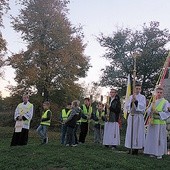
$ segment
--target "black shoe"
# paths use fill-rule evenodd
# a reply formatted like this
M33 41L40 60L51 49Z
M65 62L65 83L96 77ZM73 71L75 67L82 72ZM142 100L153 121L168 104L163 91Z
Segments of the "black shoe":
M138 149L133 149L132 151L132 155L138 155Z
M135 154L135 152L133 148L131 153L131 149L129 149L127 153L128 154L136 155Z
M133 149L132 151L132 155L135 155L135 151Z
M135 149L134 151L134 155L138 155L138 149Z
M49 143L48 142L48 138L45 138L45 140L44 138L42 142L41 145Z

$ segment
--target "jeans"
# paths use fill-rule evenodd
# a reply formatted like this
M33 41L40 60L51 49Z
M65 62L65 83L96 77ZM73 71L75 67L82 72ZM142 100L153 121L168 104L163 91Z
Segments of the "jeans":
M47 136L47 132L48 126L44 125L39 125L39 128L38 126L37 131L42 140L43 142L45 138L46 140Z
M61 126L61 144L65 144L65 141L67 129L67 125L63 124Z
M103 135L104 131L101 127L99 128L94 127L94 143L102 143L103 139ZM101 126L101 125L100 124L100 126Z

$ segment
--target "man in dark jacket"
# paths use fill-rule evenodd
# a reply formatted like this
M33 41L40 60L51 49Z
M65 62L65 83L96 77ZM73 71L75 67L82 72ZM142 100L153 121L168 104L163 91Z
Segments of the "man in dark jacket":
M121 104L119 96L117 94L117 90L115 89L111 89L110 92L110 96L107 104L106 107L107 122L105 122L104 130L103 145L109 146L110 144L112 147L112 149L115 149L117 145L120 145L120 136L119 123L118 123L121 110Z

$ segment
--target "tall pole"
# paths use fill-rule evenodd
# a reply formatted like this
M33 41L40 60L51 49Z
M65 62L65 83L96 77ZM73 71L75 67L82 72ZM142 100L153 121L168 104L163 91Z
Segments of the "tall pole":
M88 120L88 130L87 134L90 135L90 127L91 119L90 121L91 117L92 112L89 116L89 114L88 112L88 117L89 117ZM92 105L93 95L90 95L90 103L89 110L90 112L90 107L92 107Z
M134 66L133 73L133 90L132 105L132 109L131 114L132 118L131 127L131 153L132 155L133 147L133 138L134 124L134 116L135 112L134 114L135 102L134 104L135 100L134 102L135 92L135 85L136 81L135 83L136 79L135 81L136 75L136 60L137 54L136 51L133 55Z

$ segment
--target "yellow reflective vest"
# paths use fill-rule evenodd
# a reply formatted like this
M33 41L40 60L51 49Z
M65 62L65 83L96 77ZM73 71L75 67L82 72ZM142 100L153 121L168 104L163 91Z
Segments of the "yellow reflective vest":
M87 108L85 104L81 105L83 106L83 114L86 116L90 116L92 113L92 107L90 105L88 111ZM88 120L86 119L81 118L81 122L88 122Z
M102 120L102 116L106 115L105 114L104 110L103 112L102 110L101 115L99 115L99 111L97 109L96 113L96 117L100 120L96 121L95 120L95 124L99 124L98 123L102 125L104 125L104 121Z
M67 113L66 110L67 109L62 109L62 119L63 121L67 120L68 117L71 111L70 109Z
M159 125L165 125L166 123L166 121L160 119L160 116L156 114L154 114L153 117L153 124L157 125L161 124ZM155 110L158 112L162 112L163 111L163 107L166 102L167 101L163 98L156 107Z
M52 119L45 121L43 121L39 124L44 125L50 126L51 120ZM41 119L47 118L47 114L49 110L51 112L49 109L44 112L43 113L41 118L43 118Z

